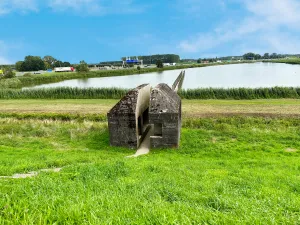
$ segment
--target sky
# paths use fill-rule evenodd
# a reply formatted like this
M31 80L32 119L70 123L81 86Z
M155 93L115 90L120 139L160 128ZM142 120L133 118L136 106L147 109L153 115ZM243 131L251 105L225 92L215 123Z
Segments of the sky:
M183 58L197 58L241 55L247 52L252 52L263 54L267 52L286 53L295 54L300 52L300 0L215 0L211 1L203 0L0 0L0 64L10 64L23 59L27 55L43 56L50 55L60 60L75 63L84 60L89 63L97 63L103 61L119 60L124 56L128 56L171 53L178 54Z

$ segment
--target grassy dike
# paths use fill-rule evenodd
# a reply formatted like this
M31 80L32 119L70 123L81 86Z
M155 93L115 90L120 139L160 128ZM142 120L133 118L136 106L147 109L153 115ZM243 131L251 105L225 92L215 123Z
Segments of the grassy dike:
M231 118L215 120L209 119L194 120L193 124L185 124L182 133L180 150L152 150L150 155L136 159L129 159L124 157L135 153L132 150L110 147L108 141L108 132L106 123L87 121L83 122L38 120L16 120L12 118L1 118L0 123L0 176L7 176L16 173L25 173L46 168L64 168L58 173L41 172L37 177L24 179L0 179L0 224L167 224L298 224L300 220L300 182L299 178L300 166L300 140L299 123L289 119L274 119L270 121L262 118Z

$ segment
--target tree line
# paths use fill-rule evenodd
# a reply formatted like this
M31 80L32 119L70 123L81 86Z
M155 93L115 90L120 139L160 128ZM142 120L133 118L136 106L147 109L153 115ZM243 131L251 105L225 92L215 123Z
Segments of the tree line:
M157 55L141 56L137 56L139 57L133 56L129 58L134 59L138 58L139 60L143 60L143 63L146 64L156 64L158 60L159 61L162 61L164 63L176 63L180 62L180 57L179 55L171 54L155 54ZM122 61L126 61L126 57L122 57Z
M271 53L266 53L263 55L258 54L250 52L243 55L243 57L244 60L252 60L269 59L278 59L287 57L287 55L274 53L270 54Z
M68 62L63 62L54 58L55 57L50 56L46 56L43 58L42 58L39 56L30 56L30 55L25 57L24 61L18 61L16 64L16 70L19 71L23 72L32 71L37 71L42 70L53 69L56 67L69 67L72 65Z

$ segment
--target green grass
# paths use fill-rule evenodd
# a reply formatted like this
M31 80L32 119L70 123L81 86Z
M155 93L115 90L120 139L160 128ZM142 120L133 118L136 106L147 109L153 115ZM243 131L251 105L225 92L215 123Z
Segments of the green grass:
M282 59L268 60L264 60L264 62L279 63L283 63L296 65L300 64L300 58L291 58L287 59Z
M112 88L89 88L85 89L65 87L60 87L58 88L27 89L23 90L9 89L0 89L0 99L121 99L128 91L128 89ZM273 87L271 88L232 88L228 89L220 88L205 88L182 90L178 93L182 99L232 99L236 100L267 99L283 99L285 98L300 99L300 88L286 87Z
M54 100L36 99L28 99L24 100L0 100L0 118L35 119L72 120L77 120L106 121L106 113L119 101L115 99L58 99ZM183 100L182 102L182 110L184 119L193 118L229 117L237 115L242 116L268 117L277 118L281 117L296 118L300 117L300 99L276 99L244 100Z
M182 135L180 150L152 150L150 155L135 159L127 159L134 151L109 146L107 124L99 122L65 122L42 120L18 120L6 118L0 119L0 176L39 170L45 168L65 167L60 173L42 173L35 178L21 179L0 179L0 224L300 224L300 140L299 119L271 119L236 117L232 118L185 120Z

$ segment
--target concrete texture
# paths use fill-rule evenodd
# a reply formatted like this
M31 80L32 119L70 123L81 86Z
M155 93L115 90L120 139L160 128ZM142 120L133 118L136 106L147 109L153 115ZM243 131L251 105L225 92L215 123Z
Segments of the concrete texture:
M172 90L167 84L158 84L151 92L149 112L149 123L154 125L154 131L153 136L150 137L150 146L153 148L178 148L179 146L181 127L181 100L177 93Z
M110 142L111 146L118 146L132 148L138 148L142 141L145 135L144 133L146 130L149 123L148 115L148 111L150 98L150 88L151 88L149 84L144 84L128 92L107 114L108 118L109 129L110 137Z
M183 83L184 81L185 75L185 71L182 71L179 75L175 81L172 86L172 90L176 92L180 91L182 88Z
M133 158L148 154L150 153L150 137L153 135L154 131L154 126L152 125L150 125L147 130L146 133L146 135L138 149L135 155L133 155L126 158Z

